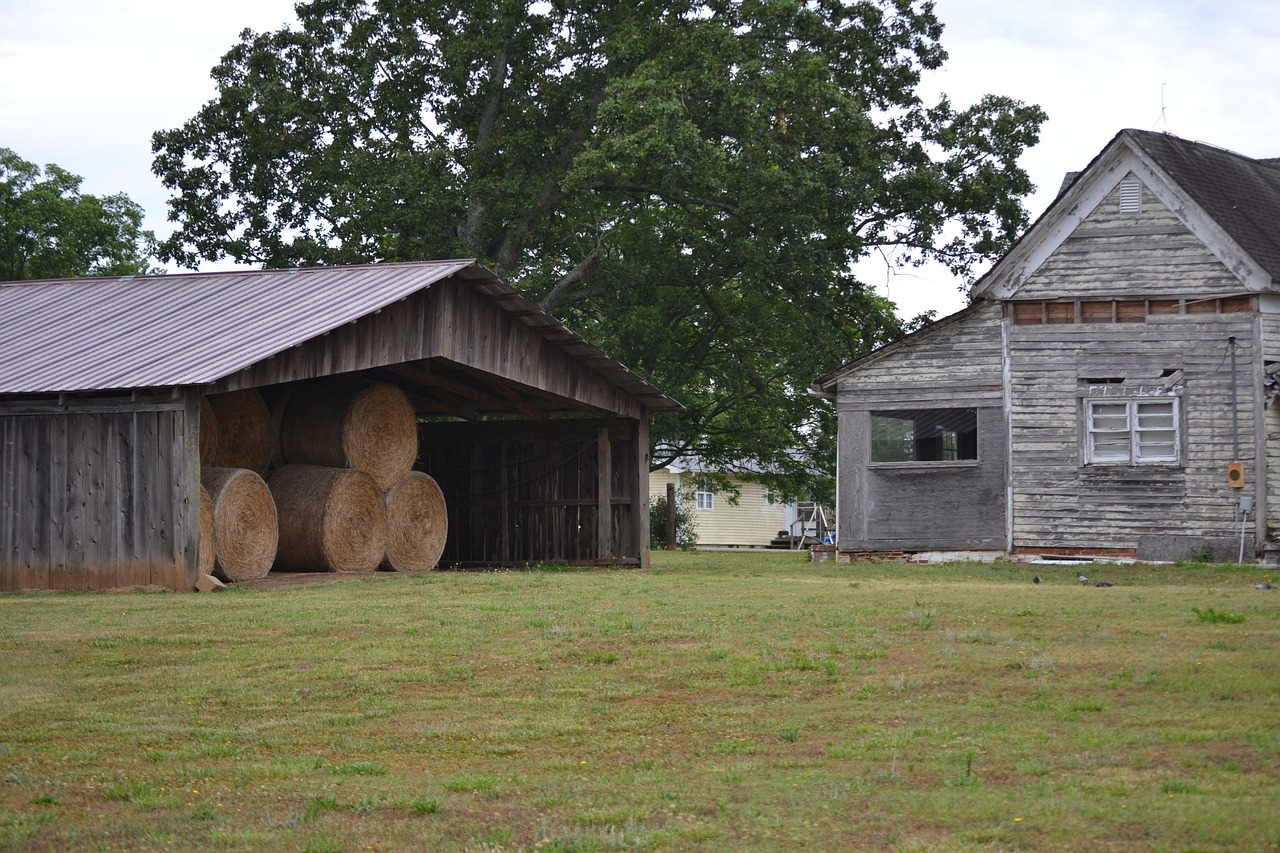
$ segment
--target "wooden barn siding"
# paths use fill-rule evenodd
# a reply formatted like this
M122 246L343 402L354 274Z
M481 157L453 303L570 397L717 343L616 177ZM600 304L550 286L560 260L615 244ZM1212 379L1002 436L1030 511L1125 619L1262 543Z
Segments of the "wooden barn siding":
M163 403L77 402L65 406L7 401L0 408L0 590L40 589L83 590L152 584L190 592L196 583L198 535L198 454L189 456L197 411L195 394L187 394L181 399Z
M566 399L581 401L603 412L638 418L644 414L638 401L507 313L492 299L475 292L474 287L459 279L447 279L368 316L290 349L219 381L214 390L219 392L352 372L429 358L443 358L529 386Z
M429 424L422 427L422 459L425 470L437 480L445 496L450 530L440 565L520 564L533 561L584 563L642 562L647 550L647 526L641 527L641 514L648 521L636 446L641 433L636 422L555 420L543 423L507 422Z
M786 526L786 505L777 501L770 503L767 498L769 490L761 484L734 478L730 479L740 491L737 505L731 504L727 494L715 493L712 511L698 510L693 505L692 474L685 474L683 481L688 494L690 512L695 520L699 546L748 547L766 547ZM650 474L650 498L665 497L666 484L679 479L666 469Z
M1088 215L1061 246L1018 289L1016 299L1195 297L1239 293L1243 288L1239 281L1169 209L1144 187L1141 213L1120 213L1118 186Z
M952 324L920 335L882 358L858 368L838 381L839 443L837 530L840 550L925 550L937 548L1003 548L1007 538L1005 473L1007 456L1002 377L1002 305L991 302ZM935 407L974 407L979 409L979 459L977 465L870 468L870 411Z
M1140 556L1162 547L1160 540L1168 540L1170 548L1192 553L1196 542L1228 541L1240 533L1235 508L1238 493L1228 488L1224 471L1234 455L1228 337L1237 337L1238 409L1241 455L1250 482L1259 475L1254 450L1253 372L1255 315L1235 314L1151 319L1143 325L1009 326L1014 547L1137 547ZM1182 413L1184 466L1084 466L1082 411L1078 391L1081 378L1126 377L1131 384L1146 379L1148 384L1165 369L1184 370Z

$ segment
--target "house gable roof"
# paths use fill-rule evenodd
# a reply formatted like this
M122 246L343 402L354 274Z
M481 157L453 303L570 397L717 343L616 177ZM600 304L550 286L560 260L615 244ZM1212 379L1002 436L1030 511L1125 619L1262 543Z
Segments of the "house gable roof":
M1137 175L1148 189L1241 281L1242 289L1256 291L1272 290L1280 280L1280 163L1275 159L1252 159L1214 146L1183 140L1168 134L1123 129L1063 191L1047 210L974 287L973 298L1014 299L1020 286L1053 254L1092 211L1129 173Z
M327 334L452 277L462 279L534 332L655 411L680 409L679 404L582 338L472 259L425 262L107 278L90 278L0 283L0 395L208 385L298 345Z

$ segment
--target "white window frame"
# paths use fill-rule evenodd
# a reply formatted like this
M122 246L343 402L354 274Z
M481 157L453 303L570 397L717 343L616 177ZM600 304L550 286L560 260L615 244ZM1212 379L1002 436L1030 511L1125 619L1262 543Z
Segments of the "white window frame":
M1175 465L1181 462L1180 396L1139 396L1135 397L1104 397L1085 400L1085 461L1091 465ZM1158 411L1166 407L1168 411Z
M695 490L695 509L702 511L714 511L714 492L700 488Z

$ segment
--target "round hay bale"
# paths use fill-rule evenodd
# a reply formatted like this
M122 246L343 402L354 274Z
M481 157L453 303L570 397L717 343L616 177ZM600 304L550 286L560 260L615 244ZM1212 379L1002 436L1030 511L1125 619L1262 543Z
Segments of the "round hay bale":
M280 518L280 537L275 566L276 570L370 572L377 568L385 553L387 521L383 493L369 475L359 470L308 465L286 465L271 474L268 481Z
M257 473L246 469L214 467L202 470L202 482L212 499L215 525L215 557L214 576L229 582L254 580L263 577L269 572L275 558L279 536L276 507L267 485Z
M216 529L214 505L207 489L201 484L200 491L198 564L199 576L211 575L214 571L216 562Z
M217 427L214 411L207 398L202 396L200 400L200 408L198 428L200 460L201 467L212 466L216 462Z
M308 383L298 387L289 400L282 422L281 445L286 463L353 468L369 474L383 493L411 470L418 453L416 414L406 395L396 386L384 383L360 383L336 381Z
M386 554L379 568L388 571L413 571L428 570L436 567L445 545L448 526L445 500L441 489L433 478L423 472L411 471L384 494L387 513L387 535Z
M267 404L270 415L270 431L271 441L268 467L272 470L284 466L285 462L281 440L283 421L290 400L297 386L276 386L270 389L264 389L263 396Z
M245 389L210 396L209 401L214 411L217 427L216 459L219 467L245 469L260 473L265 472L270 459L271 440L271 418L265 403L256 389Z

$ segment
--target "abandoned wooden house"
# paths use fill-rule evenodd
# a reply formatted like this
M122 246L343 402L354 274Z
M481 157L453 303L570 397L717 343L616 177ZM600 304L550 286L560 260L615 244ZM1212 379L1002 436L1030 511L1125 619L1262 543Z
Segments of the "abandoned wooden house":
M441 565L516 564L533 561L640 565L648 561L648 433L652 414L680 406L471 260L362 266L7 283L0 285L0 589L91 589L148 584L190 591L197 581L201 396L251 387L268 391L343 375L394 384L408 394L419 420L419 468L437 479L448 503L449 532Z
M817 390L838 402L838 554L980 550L1026 555L1129 557L1150 560L1255 558L1280 526L1280 406L1274 405L1280 362L1280 159L1258 160L1164 134L1125 129L1069 183L1039 220L974 287L969 307L818 379Z

